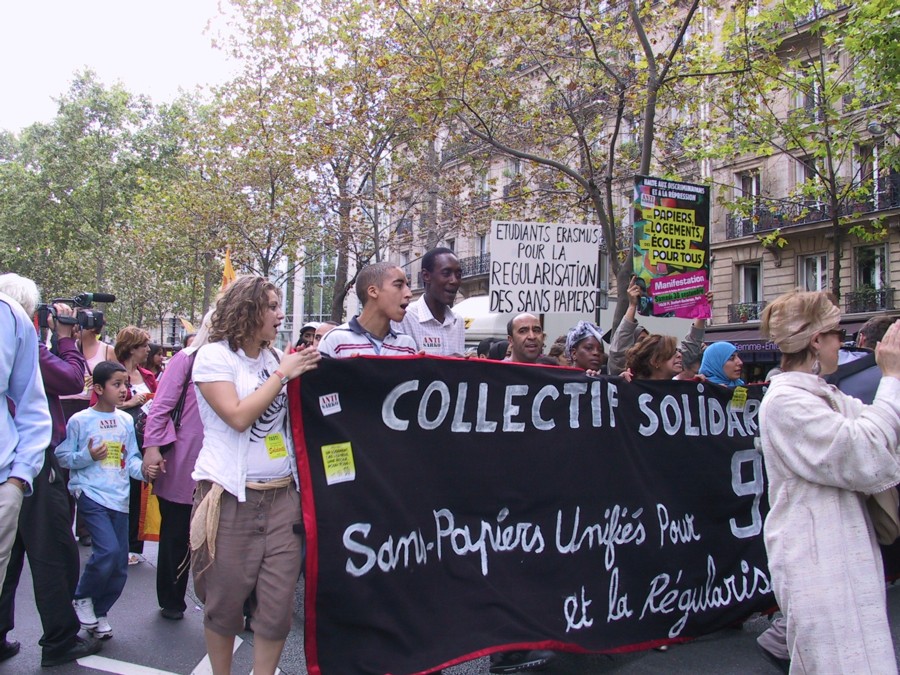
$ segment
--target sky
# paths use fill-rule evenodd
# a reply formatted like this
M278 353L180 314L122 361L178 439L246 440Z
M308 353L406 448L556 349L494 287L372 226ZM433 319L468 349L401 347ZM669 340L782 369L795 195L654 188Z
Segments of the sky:
M108 86L120 81L131 93L148 95L155 103L172 101L180 88L191 90L197 85L215 85L227 81L237 68L224 53L211 46L212 33L206 31L207 23L218 16L217 0L155 0L149 3L130 0L45 0L39 2L0 0L0 25L4 27L0 41L0 128L16 132L35 122L49 122L56 114L56 105L53 100L67 91L76 71L88 67L96 72L101 82ZM217 28L222 25L221 19L213 24Z

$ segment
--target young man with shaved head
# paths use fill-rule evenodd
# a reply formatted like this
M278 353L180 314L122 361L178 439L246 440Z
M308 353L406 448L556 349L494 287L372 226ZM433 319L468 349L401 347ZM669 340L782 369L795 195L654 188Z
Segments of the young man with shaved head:
M318 348L323 355L335 358L343 358L359 355L379 355L383 356L414 355L417 351L414 340L408 335L396 333L391 327L391 321L402 322L412 296L405 272L392 263L380 262L362 268L357 277L356 292L362 306L361 313L346 323L330 331L322 338Z

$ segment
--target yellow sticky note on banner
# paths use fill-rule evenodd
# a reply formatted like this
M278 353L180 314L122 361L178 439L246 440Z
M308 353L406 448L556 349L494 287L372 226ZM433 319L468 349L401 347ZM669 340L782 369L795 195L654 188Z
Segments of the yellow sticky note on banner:
M352 450L350 441L336 444L326 445L321 447L327 485L331 485L355 480L356 474Z
M271 460L279 459L287 457L287 450L284 438L281 433L274 433L272 434L268 434L265 438L265 443L268 455Z
M122 453L123 445L121 442L111 441L106 441L107 453L106 457L102 460L101 465L104 469L113 469L118 470L122 468Z
M746 404L748 397L748 391L745 387L737 386L734 390L731 402L731 406L733 410L743 410Z

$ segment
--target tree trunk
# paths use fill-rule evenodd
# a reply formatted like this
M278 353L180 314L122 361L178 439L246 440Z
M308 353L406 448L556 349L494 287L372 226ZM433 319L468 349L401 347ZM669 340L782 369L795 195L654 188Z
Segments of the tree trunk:
M338 175L339 202L338 225L337 259L331 311L331 320L338 322L342 321L344 311L343 304L348 291L348 287L351 204L348 192L349 178L345 175Z
M204 253L203 299L203 308L200 316L205 316L211 304L212 298L212 291L214 280L213 266L215 261L214 252L210 250Z
M833 265L831 291L834 296L835 301L840 301L841 297L841 269L843 233L837 208L836 200L832 198L832 206L833 250L832 249Z

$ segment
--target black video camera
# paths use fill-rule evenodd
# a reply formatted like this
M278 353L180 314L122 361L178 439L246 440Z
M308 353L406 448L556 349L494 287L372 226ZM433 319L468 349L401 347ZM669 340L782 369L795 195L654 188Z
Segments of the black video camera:
M92 309L92 302L114 302L116 298L114 295L101 293L82 293L70 298L55 298L51 304L40 304L37 309L39 327L44 328L49 328L48 320L51 315L59 324L78 325L83 329L94 329L99 332L105 324L105 319L103 311ZM75 317L59 317L53 306L54 303L67 303L77 310Z

